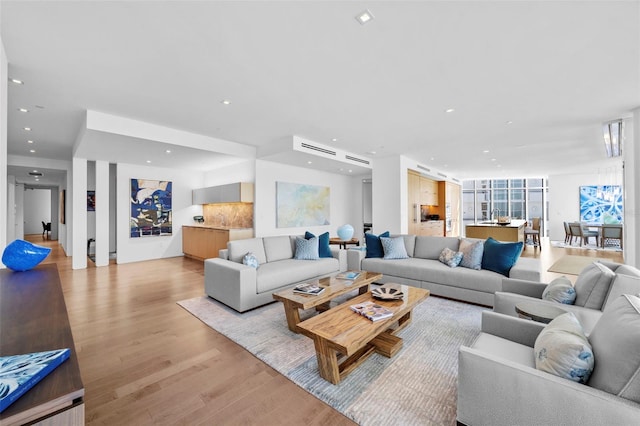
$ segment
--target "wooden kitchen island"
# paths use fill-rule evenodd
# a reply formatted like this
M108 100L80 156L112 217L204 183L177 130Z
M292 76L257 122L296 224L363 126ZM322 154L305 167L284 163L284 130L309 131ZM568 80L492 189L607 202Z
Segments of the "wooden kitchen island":
M512 220L508 225L501 225L495 222L480 222L466 225L466 237L471 238L475 238L486 239L491 237L498 241L511 242L525 241L524 232L526 221L524 220Z
M183 232L182 239L183 252L185 256L199 260L218 257L220 249L227 249L227 242L233 240L253 238L253 228L239 228L219 227L200 225L185 226L181 227Z

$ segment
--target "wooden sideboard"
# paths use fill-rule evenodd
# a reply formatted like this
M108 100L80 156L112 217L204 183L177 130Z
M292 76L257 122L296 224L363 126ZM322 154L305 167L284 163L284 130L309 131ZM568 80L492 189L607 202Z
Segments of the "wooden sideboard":
M76 426L84 424L84 387L81 379L77 356L56 264L46 264L24 272L16 272L6 269L0 270L0 356L6 356L68 348L72 351L70 357L19 398L0 414L0 426L27 424Z
M429 221L425 221L420 223L419 231L417 235L426 236L440 236L440 237L444 236L445 229L443 220L431 220Z
M211 258L217 258L219 255L219 250L227 248L227 242L233 240L253 238L253 228L247 228L238 229L234 228L220 228L204 226L197 226L182 226L182 242L183 252L185 256L199 260Z

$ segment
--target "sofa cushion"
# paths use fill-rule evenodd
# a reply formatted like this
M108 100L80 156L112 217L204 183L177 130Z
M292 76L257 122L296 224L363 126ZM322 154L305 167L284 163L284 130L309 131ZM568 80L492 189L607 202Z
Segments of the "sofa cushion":
M537 369L583 384L587 382L594 368L594 354L579 322L571 311L554 318L540 333L536 339L534 346L535 363Z
M414 257L416 235L412 234L391 234L390 237L399 237L399 236L403 237L405 245L405 249L409 257Z
M551 281L542 293L542 299L552 301L563 304L573 304L576 297L576 292L570 280L566 277L562 276Z
M500 242L490 237L484 243L482 262L480 267L483 269L493 271L509 277L509 272L520 256L523 248L523 242Z
M252 252L248 252L243 258L242 264L243 262L243 264L257 269L259 267L259 263L257 257Z
M256 283L256 293L261 293L271 291L294 284L339 271L340 267L338 259L332 258L322 258L315 261L304 261L292 259L281 260L264 264L257 270Z
M326 233L321 234L317 237L319 241L319 257L324 258L328 258L333 257L331 251L329 242L330 240L330 236L329 232L324 232ZM304 238L306 239L310 239L315 237L315 235L307 231L306 230Z
M476 270L481 270L484 247L484 240L470 239L462 238L464 239L460 239L458 251L463 252L463 257L460 263L460 266Z
M319 260L319 244L318 238L315 237L310 239L300 238L296 238L296 248L294 256L294 259L299 260Z
M365 233L366 253L366 258L382 258L384 255L382 244L379 237L389 237L389 232L387 231L377 236L371 233Z
M292 251L289 236L272 236L268 237L263 237L264 244L264 248L267 262L271 262L279 260L287 259L291 259L294 253Z
M227 242L228 254L228 260L238 263L241 263L245 255L249 252L254 253L259 263L263 264L267 262L263 240L262 238L251 238L249 239L235 240Z
M422 236L417 236L414 254L414 257L426 259L438 260L441 253L444 248L448 248L455 251L459 251L458 249L460 242L458 238L450 237Z
M603 310L620 296L624 294L629 294L636 295L640 293L640 277L616 273L616 275L611 284L607 297L603 306Z
M632 295L623 295L616 298L604 311L589 337L597 361L595 368L588 385L602 390L640 403L640 298Z
M407 254L403 237L396 237L392 238L388 237L380 237L380 240L383 247L384 255L383 259L405 259L409 257Z
M452 268L458 266L463 256L461 252L457 252L447 247L445 247L442 251L439 257L439 261L443 263Z
M576 296L575 305L593 309L602 309L603 304L610 287L611 282L615 275L613 271L599 262L593 262L581 271L574 285L576 292Z

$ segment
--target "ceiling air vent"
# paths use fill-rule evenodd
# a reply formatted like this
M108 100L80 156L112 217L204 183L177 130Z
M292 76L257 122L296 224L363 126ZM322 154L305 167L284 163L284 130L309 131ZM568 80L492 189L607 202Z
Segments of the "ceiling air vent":
M28 174L31 176L38 177L42 177L43 175L43 173L41 172L29 172Z
M371 163L367 160L355 157L349 155L345 155L345 159L361 163L368 165Z
M418 168L427 172L431 172L432 171L428 168L420 165L417 165L417 169Z
M320 152L324 153L329 155L336 156L336 152L331 150L330 150L303 142L300 146L303 148Z
M454 182L458 182L459 184L460 180L456 178L452 178L452 179Z
M437 172L438 176L440 176L446 179L447 177L448 176L442 173L438 172L438 174Z

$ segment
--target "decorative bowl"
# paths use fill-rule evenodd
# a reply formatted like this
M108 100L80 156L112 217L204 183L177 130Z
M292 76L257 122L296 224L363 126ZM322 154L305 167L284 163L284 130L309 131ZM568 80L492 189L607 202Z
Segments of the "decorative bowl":
M384 300L397 300L402 299L404 295L402 291L394 288L384 287L376 288L371 290L372 296L377 299Z
M512 222L508 221L510 222L498 222L497 221L498 225L505 226L510 224Z

